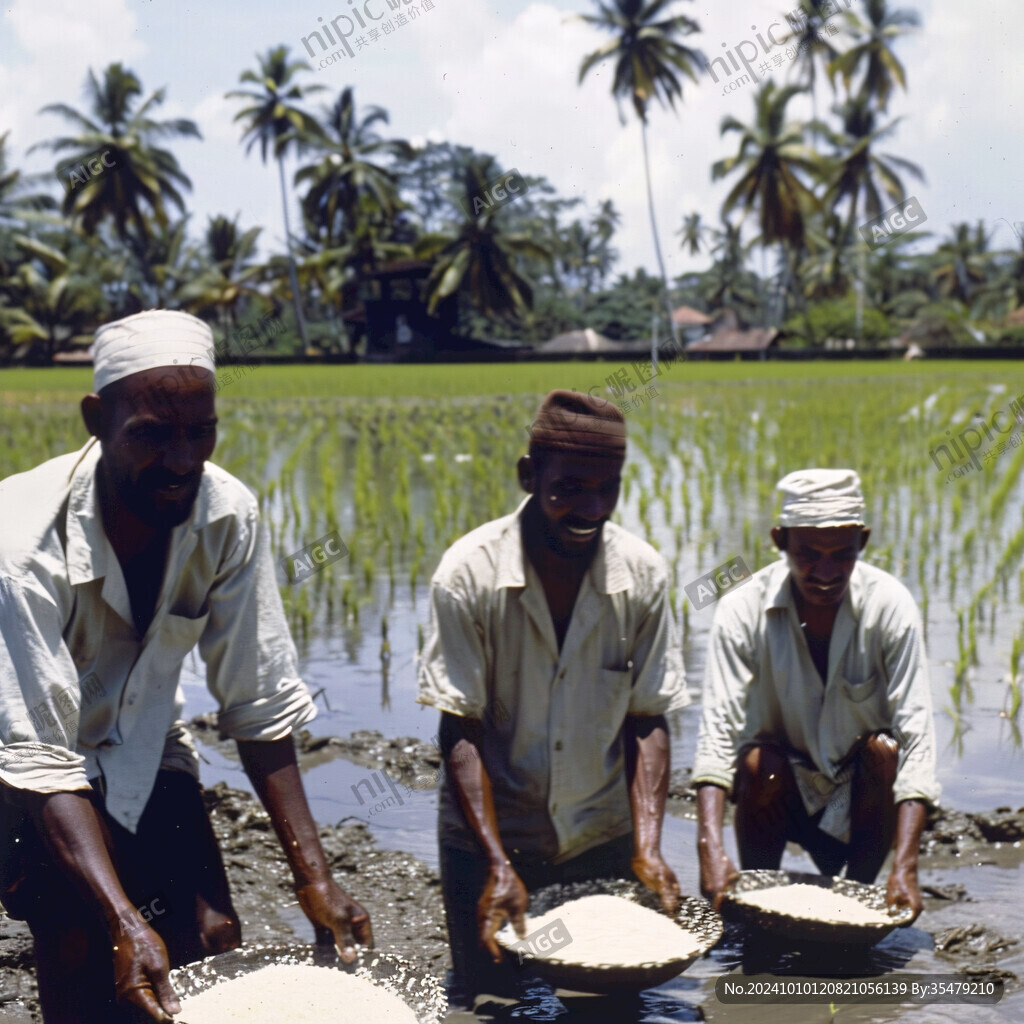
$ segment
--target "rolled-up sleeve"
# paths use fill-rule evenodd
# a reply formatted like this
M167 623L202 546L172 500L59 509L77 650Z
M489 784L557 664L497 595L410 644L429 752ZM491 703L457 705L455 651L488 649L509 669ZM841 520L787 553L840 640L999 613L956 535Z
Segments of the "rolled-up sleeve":
M884 631L884 657L888 681L889 711L899 746L899 759L893 793L896 803L914 798L936 805L941 791L936 776L935 737L931 692L928 676L921 619L909 594L906 599L896 604Z
M254 510L241 523L238 540L218 574L209 593L209 617L198 646L207 667L207 687L220 704L219 725L221 733L234 739L273 741L284 737L313 719L317 711L297 670L297 655L288 627L277 586L268 535Z
M481 718L487 702L486 690L487 664L483 627L472 615L470 595L455 581L440 582L435 578L431 586L430 620L428 636L419 668L418 702L460 716Z
M754 658L748 636L730 603L722 603L717 610L710 633L702 697L702 711L692 783L708 782L731 790L734 777L737 742L746 725L748 692L754 678Z
M634 679L628 710L631 715L649 716L666 714L683 708L691 701L687 687L681 647L668 596L667 578L659 572L652 583L652 598L646 614L639 624L632 660Z
M78 690L78 674L71 656L62 639L62 615L53 594L48 593L42 581L32 576L0 573L0 768L0 782L15 788L48 793L88 789L84 758L75 752L77 716L62 697Z

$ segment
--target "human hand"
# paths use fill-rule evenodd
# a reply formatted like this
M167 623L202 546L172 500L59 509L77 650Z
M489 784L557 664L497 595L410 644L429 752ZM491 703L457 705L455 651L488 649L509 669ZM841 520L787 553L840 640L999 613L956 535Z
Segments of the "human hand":
M119 1007L133 1012L137 1018L145 1021L172 1022L172 1014L180 1013L181 1005L169 981L169 963L164 943L155 931L140 921L138 927L116 936L113 947L113 958L116 1000Z
M903 867L895 865L888 880L886 896L887 904L891 907L910 907L913 911L913 917L901 926L908 926L915 921L923 909L923 902L919 888L917 870L916 866L912 867Z
M527 890L510 864L504 863L493 867L484 890L478 903L477 916L480 940L496 962L501 962L502 956L495 936L506 920L511 919L518 938L525 938L525 915L529 901Z
M365 909L340 888L331 878L322 881L309 883L296 889L298 900L303 911L314 926L317 944L322 945L334 944L343 962L352 964L356 959L355 943L367 947L373 947L374 943L370 919Z
M701 855L700 889L703 896L711 901L715 911L719 913L723 897L739 876L739 873L728 855L723 852L719 856Z
M634 872L643 884L660 896L663 909L672 916L678 908L680 899L680 887L675 874L664 860L660 852L639 853L633 857L631 865Z

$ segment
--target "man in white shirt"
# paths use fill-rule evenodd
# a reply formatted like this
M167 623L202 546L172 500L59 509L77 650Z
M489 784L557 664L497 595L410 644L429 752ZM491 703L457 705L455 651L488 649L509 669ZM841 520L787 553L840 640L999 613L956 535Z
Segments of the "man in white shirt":
M873 883L895 841L895 857L887 888L890 905L922 910L917 875L918 847L928 804L937 801L932 707L920 616L909 591L890 574L857 560L868 539L859 477L852 470L810 469L789 474L777 485L783 496L781 517L771 536L785 559L761 569L751 581L721 600L711 629L703 695L703 709L693 780L698 789L698 845L703 893L717 902L737 873L723 846L722 827L726 796L735 802L735 828L742 869L778 868L787 839L801 844L823 874L836 875L845 864L848 879Z
M220 705L219 729L236 740L243 765L271 818L295 878L297 897L321 942L335 942L351 960L354 940L372 943L368 914L332 880L295 760L292 732L315 716L286 626L267 538L254 496L237 480L207 461L215 445L213 336L206 324L182 312L150 311L101 327L93 344L95 393L82 399L82 415L92 438L83 452L62 456L0 482L0 897L12 915L30 922L44 1019L55 1024L113 1024L137 1015L164 1022L181 1008L168 980L168 967L238 946L241 932L198 782L198 756L182 720L181 663L196 642L206 663L208 687Z
M612 404L570 391L549 393L531 430L529 452L518 463L519 482L530 495L513 514L481 526L456 542L444 555L431 583L431 626L420 669L419 701L442 710L440 737L446 771L440 797L439 829L442 883L454 971L453 1000L508 986L486 956L501 959L494 935L509 917L522 937L529 892L552 882L634 875L674 907L680 887L659 849L669 771L669 741L665 716L688 703L679 641L669 606L666 563L650 546L609 521L618 497L626 446L623 415Z

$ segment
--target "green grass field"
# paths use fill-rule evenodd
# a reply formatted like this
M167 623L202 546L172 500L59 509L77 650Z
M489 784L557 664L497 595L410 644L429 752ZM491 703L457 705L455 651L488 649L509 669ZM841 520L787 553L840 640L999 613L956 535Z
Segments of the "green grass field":
M425 398L542 393L561 386L586 391L596 386L603 389L606 378L620 368L630 369L629 360L623 361L498 364L365 365L345 366L259 365L223 390L224 397L282 398L303 397ZM806 362L690 362L670 365L658 379L658 386L713 382L728 383L818 379L825 380L938 376L987 378L999 382L1022 375L1024 368L1020 361L983 361L971 360L904 363L898 360L878 361ZM0 402L74 400L91 389L91 370L86 368L0 369Z

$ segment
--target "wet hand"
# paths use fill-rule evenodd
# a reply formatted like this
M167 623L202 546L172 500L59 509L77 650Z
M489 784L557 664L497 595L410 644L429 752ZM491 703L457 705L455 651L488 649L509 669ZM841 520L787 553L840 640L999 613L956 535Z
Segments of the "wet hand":
M356 959L356 944L366 947L373 947L374 943L369 915L364 908L349 896L331 879L320 882L309 883L296 889L299 904L309 920L314 926L317 944L322 945L334 944L343 962L352 964Z
M114 939L113 958L116 1000L119 1007L128 1011L139 1021L171 1022L172 1014L180 1013L181 1005L169 981L169 964L164 943L155 931L141 924L129 933L117 934Z
M643 884L660 896L663 909L672 916L678 908L680 899L680 887L675 874L664 860L660 852L638 853L632 860L632 869Z
M721 903L724 896L738 878L740 874L727 854L723 853L718 857L701 856L700 888L703 896L710 900L715 911L720 912Z
M478 903L477 914L478 926L481 943L491 954L495 962L501 962L502 954L494 936L509 918L519 938L526 937L525 916L529 901L527 890L510 864L502 864L492 869L483 893Z
M902 926L907 927L918 917L923 909L923 902L920 892L916 867L910 868L895 866L888 880L886 897L888 906L897 908L910 907L913 911L913 917Z

